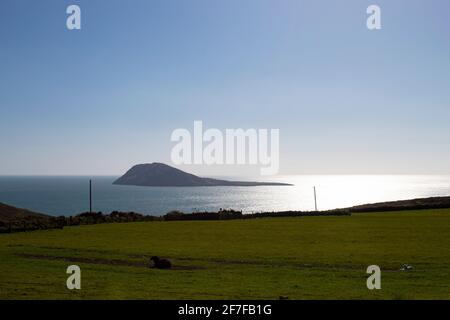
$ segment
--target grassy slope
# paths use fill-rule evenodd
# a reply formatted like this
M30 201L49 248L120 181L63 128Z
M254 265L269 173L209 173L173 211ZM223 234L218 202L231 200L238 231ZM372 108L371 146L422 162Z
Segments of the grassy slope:
M277 299L279 295L287 295L292 299L329 298L399 299L424 298L450 299L450 209L364 214L342 217L275 218L249 220L173 222L157 222L95 225L25 233L0 235L0 298L103 299L199 299ZM65 286L66 277L65 270L70 261L31 258L18 256L23 253L61 257L103 259L101 264L77 262L82 270L82 290L76 292L67 290ZM144 256L158 255L171 258L176 266L197 267L192 270L172 270L168 271L149 269L138 265L145 261ZM369 291L366 287L366 266L377 263L382 269L382 290ZM104 262L109 259L118 259L138 264L134 266L110 265ZM403 263L413 264L416 270L409 272L397 271Z
M33 212L25 209L18 208L1 203L0 204L0 221L3 222L8 223L14 221L22 221L25 219L49 219L53 217L44 214L38 213Z

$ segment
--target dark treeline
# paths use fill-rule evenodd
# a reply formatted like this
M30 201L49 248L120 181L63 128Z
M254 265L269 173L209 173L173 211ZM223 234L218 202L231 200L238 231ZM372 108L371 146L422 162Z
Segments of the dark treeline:
M176 221L199 220L223 220L242 219L243 217L242 211L228 210L222 210L222 209L217 212L204 212L184 213L180 211L173 211L168 213L161 218L166 221Z
M220 210L217 212L205 212L185 213L178 211L173 211L163 216L164 221L177 221L200 220L222 220L245 219L249 219L273 217L297 217L320 216L340 216L351 215L351 212L347 209L343 209L341 210L319 211L310 212L304 211L293 211L271 212L262 212L247 214L243 214L242 211L228 210Z
M265 212L249 214L243 214L242 211L228 210L220 210L216 212L204 212L184 213L180 211L172 211L162 216L155 216L145 215L133 212L122 212L114 211L109 214L104 214L101 212L86 212L73 216L66 217L64 216L55 217L47 216L32 216L24 217L10 221L0 221L0 233L7 233L28 231L50 229L61 229L67 226L89 225L107 223L147 222L152 221L196 221L250 219L272 217L290 217L311 216L350 215L350 211L338 210L322 212L306 212L296 211L274 212Z
M11 221L0 221L0 233L7 233L18 232L39 230L50 229L62 228L64 224L60 218L43 218L31 217L23 218Z
M153 221L184 221L254 219L259 218L329 216L348 216L353 213L376 212L411 210L427 209L450 208L450 197L435 197L433 198L426 198L379 203L369 204L348 208L325 211L293 211L271 212L263 212L248 214L243 214L242 211L220 209L218 212L202 212L186 213L179 211L172 211L162 216L155 216L145 215L133 212L124 212L114 211L109 214L104 214L101 212L85 212L74 216L64 217L66 216L54 217L41 214L37 214L24 209L16 208L6 205L0 203L0 233L5 233L46 229L62 228L66 226L91 225L91 224L110 223L142 222Z
M104 214L101 212L87 212L72 216L67 217L63 216L56 217L46 216L36 216L32 215L8 221L0 221L0 233L7 233L38 230L51 229L61 229L67 226L89 225L93 224L108 223L138 222L141 221L153 221L164 220L160 217L148 216L133 212L121 212L115 211L108 214Z
M119 223L132 222L155 221L162 220L161 217L152 216L140 214L135 212L124 212L114 211L109 214L104 214L101 212L87 212L79 214L75 216L63 217L58 218L65 218L65 226L87 225L91 224L108 223Z

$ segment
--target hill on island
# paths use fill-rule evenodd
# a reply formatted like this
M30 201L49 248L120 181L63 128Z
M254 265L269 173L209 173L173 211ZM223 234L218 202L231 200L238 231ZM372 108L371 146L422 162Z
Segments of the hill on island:
M162 163L152 163L150 164L140 164L134 166L126 172L123 176L116 180L113 184L120 185L149 186L181 186L185 187L212 186L286 186L291 184L271 182L258 182L236 181L221 180L208 178L202 178L192 174L183 171Z

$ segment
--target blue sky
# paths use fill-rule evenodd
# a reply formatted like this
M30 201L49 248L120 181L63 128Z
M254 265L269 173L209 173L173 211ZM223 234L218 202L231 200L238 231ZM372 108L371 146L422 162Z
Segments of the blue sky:
M160 161L170 163L170 133L177 128L192 129L194 120L202 120L206 128L280 128L280 173L369 174L450 173L450 3L446 0L420 1L349 0L345 1L257 0L139 0L39 1L3 0L0 5L0 174L120 174L136 163ZM380 5L382 12L382 31L369 31L366 27L366 7L371 4ZM66 28L66 6L77 3L82 9L82 30L70 31ZM239 168L194 166L187 169L195 173L215 175L239 173Z

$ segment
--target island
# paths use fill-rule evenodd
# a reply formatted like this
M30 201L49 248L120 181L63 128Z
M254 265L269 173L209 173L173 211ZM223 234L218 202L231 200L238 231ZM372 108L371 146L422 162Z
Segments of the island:
M209 178L203 178L183 171L162 163L152 163L150 164L139 164L134 166L130 169L120 178L113 182L113 184L118 185L146 186L159 187L178 187L231 186L243 186L247 187L252 186L291 186L291 184L271 182L258 182L236 181L221 180Z

